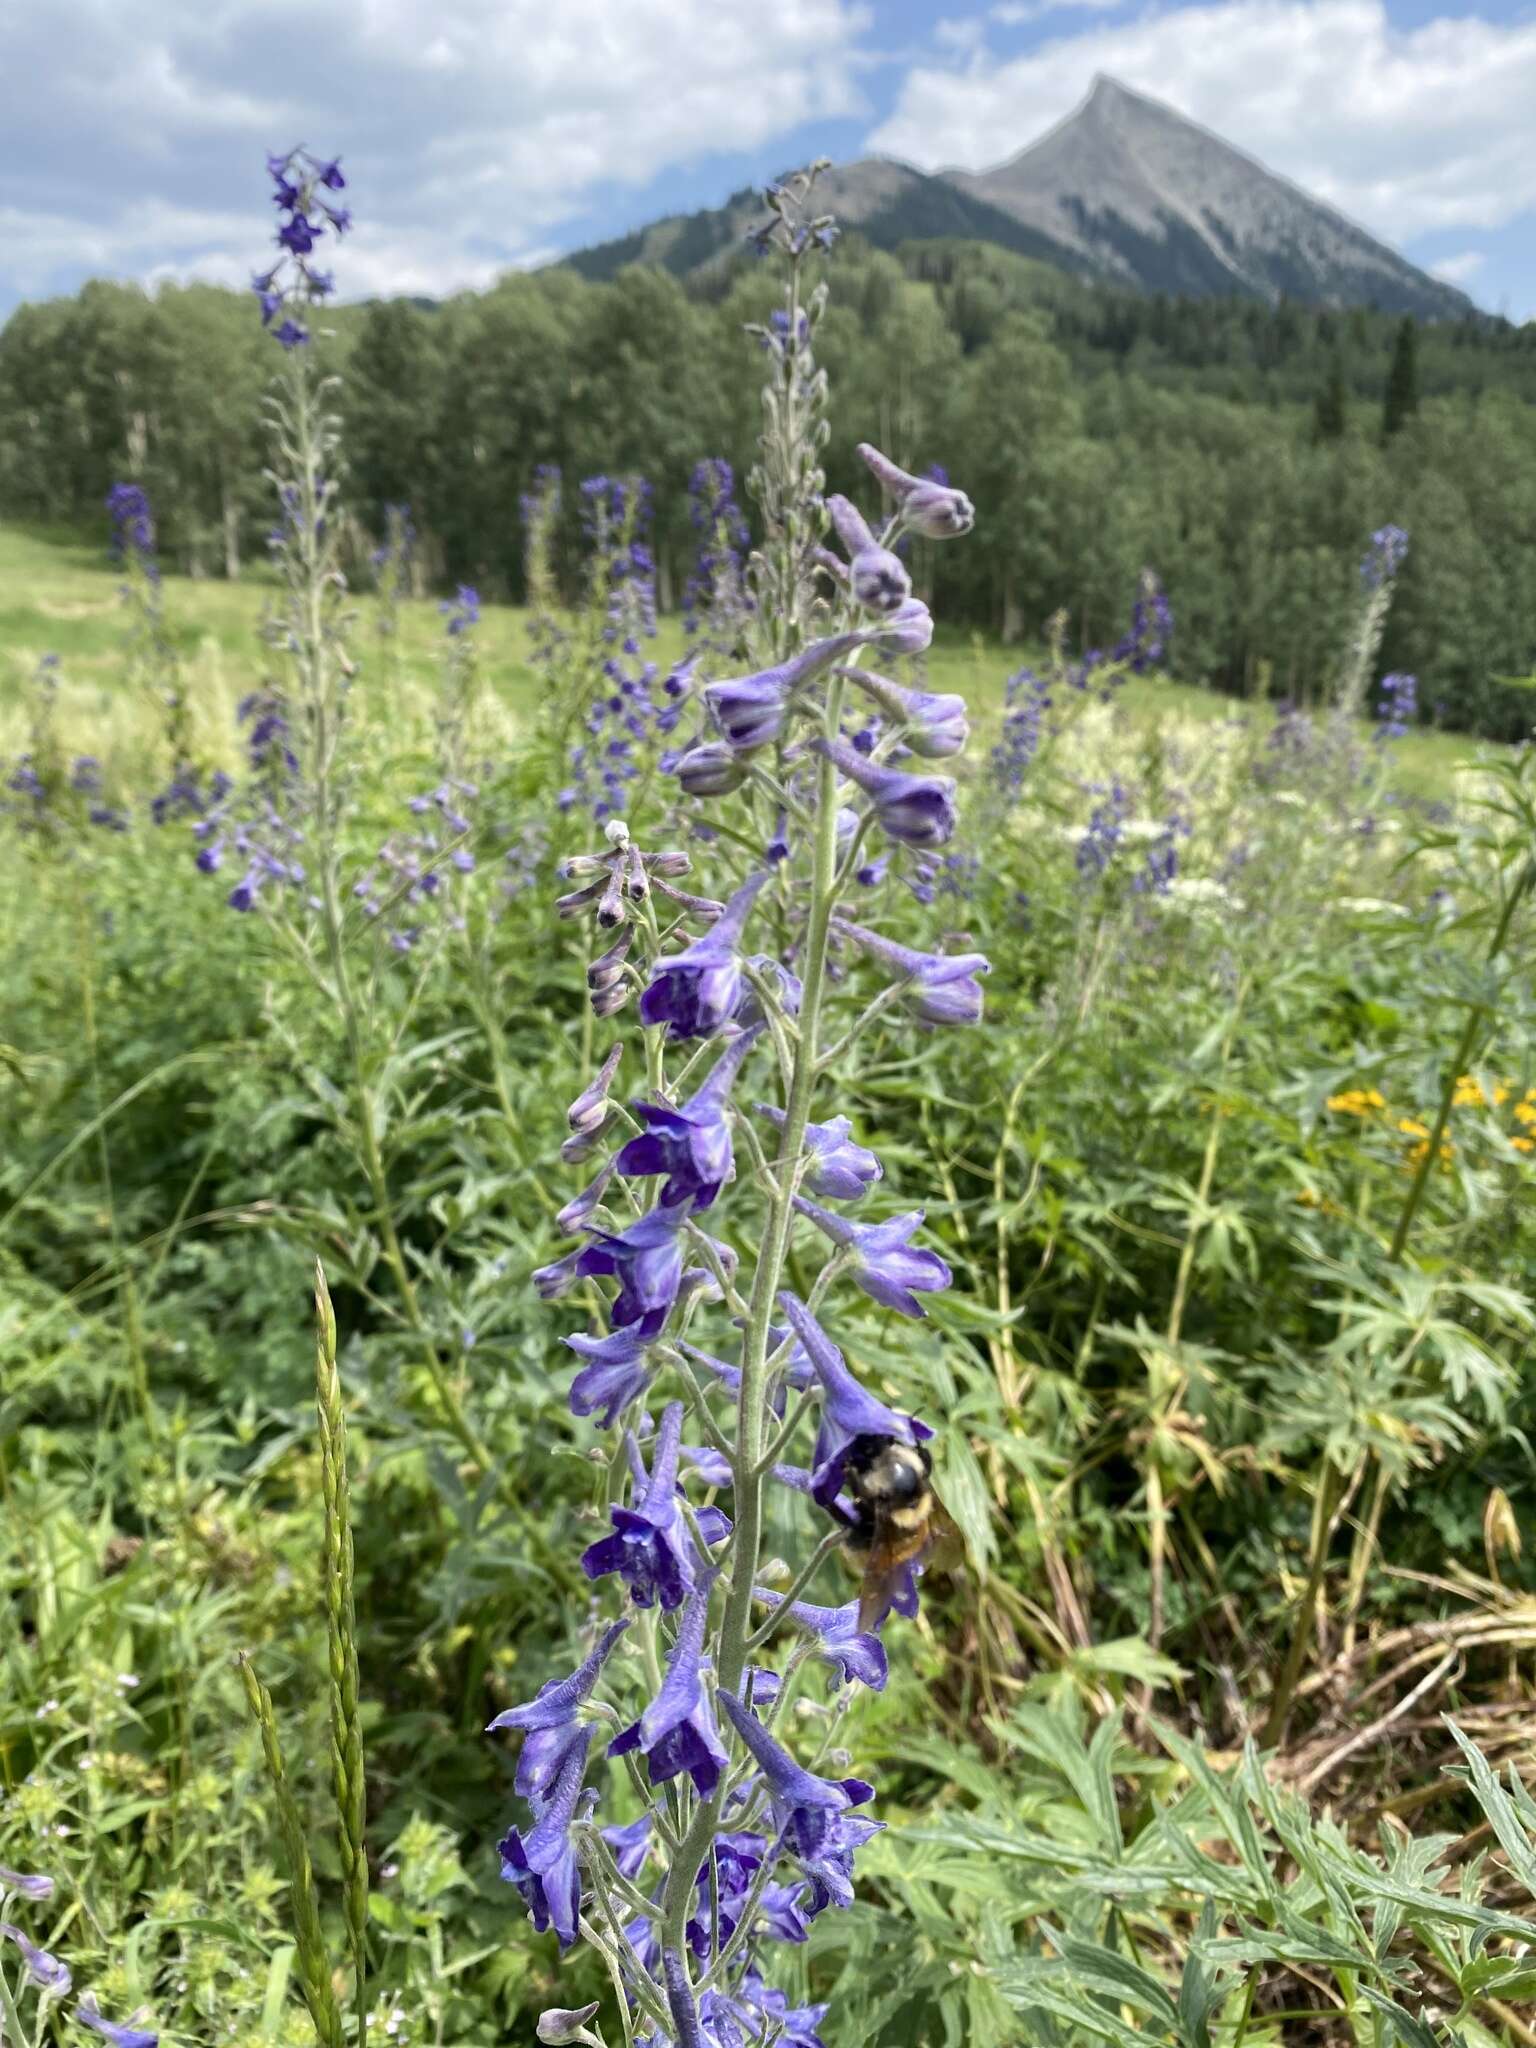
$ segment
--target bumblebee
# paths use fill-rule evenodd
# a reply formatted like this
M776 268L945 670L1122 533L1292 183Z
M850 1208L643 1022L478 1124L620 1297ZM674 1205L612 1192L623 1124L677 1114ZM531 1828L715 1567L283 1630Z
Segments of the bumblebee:
M856 1513L845 1540L846 1555L861 1575L858 1626L860 1633L871 1632L892 1606L902 1587L907 1571L949 1526L930 1485L932 1462L927 1449L882 1436L866 1435L856 1438L847 1450L844 1469L846 1487Z

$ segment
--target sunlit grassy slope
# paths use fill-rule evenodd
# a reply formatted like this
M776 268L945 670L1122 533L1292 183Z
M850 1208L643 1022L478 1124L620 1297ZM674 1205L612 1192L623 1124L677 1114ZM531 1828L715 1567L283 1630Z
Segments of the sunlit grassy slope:
M125 625L116 573L104 552L74 535L0 524L0 754L12 754L25 745L27 682L45 652L59 655L61 725L68 745L82 752L132 751L141 708L125 682ZM199 735L208 758L235 754L234 707L263 677L260 616L275 587L260 570L237 584L166 577L166 622L188 675ZM355 645L365 683L414 693L433 677L443 623L433 599L405 604L394 648L386 650L376 634L377 602L365 592L358 597ZM1006 681L1030 652L942 626L928 665L932 688L961 691L982 723L1000 713ZM508 709L515 714L533 687L524 614L511 606L485 605L477 642L483 674ZM1270 718L1270 708L1157 677L1130 682L1122 699L1138 720ZM1422 732L1399 744L1397 782L1424 795L1448 791L1456 764L1475 754L1478 744L1462 735ZM656 645L657 659L668 662L682 649L678 622L666 620Z

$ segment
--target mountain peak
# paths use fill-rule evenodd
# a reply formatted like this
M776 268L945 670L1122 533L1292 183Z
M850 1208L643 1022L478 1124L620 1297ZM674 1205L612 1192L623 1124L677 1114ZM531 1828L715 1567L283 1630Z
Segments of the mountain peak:
M1165 103L1106 73L1096 73L1079 106L1013 157L978 175L952 169L932 175L885 157L834 167L823 185L828 209L877 247L893 249L908 241L959 239L991 243L1092 280L1185 296L1238 296L1336 306L1360 304L1427 317L1460 317L1473 309L1465 295L1427 274L1332 209ZM725 261L760 214L754 194L739 193L723 206L665 220L565 260L591 278L610 276L626 262L653 262L684 276Z

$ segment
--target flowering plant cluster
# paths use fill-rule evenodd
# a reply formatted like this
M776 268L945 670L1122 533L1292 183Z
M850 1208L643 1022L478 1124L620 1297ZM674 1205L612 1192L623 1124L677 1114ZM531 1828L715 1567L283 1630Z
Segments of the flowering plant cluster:
M339 238L351 227L351 212L328 197L346 187L338 160L322 161L301 148L268 157L267 166L274 187L272 199L281 216L274 238L280 254L267 270L252 277L252 289L259 299L262 323L287 350L304 345L310 337L307 323L314 305L334 292L334 275L317 268L313 255L328 232Z
M955 782L929 768L965 742L964 708L863 666L925 649L933 624L894 548L902 534L963 535L974 520L964 493L907 475L874 449L861 450L891 505L874 525L846 498L820 499L814 452L779 437L784 411L771 384L764 447L779 507L808 485L791 526L770 519L758 579L793 593L794 634L760 612L766 665L698 692L706 726L674 764L684 797L724 801L720 896L685 894L688 853L641 848L622 819L609 819L604 848L568 861L561 915L597 926L587 978L596 1014L609 1018L636 998L644 1088L621 1104L622 1038L570 1106L566 1160L602 1163L556 1220L575 1244L533 1277L543 1297L584 1302L597 1327L570 1331L572 1412L613 1437L604 1462L606 1531L585 1549L582 1570L623 1603L574 1669L492 1723L521 1737L514 1787L528 1808L501 1842L502 1873L564 1948L584 1937L603 1955L624 2008L626 2040L723 2048L779 2039L815 2048L822 2007L791 2009L767 1977L767 1944L802 1941L819 1913L852 1902L855 1853L876 1829L873 1786L832 1761L832 1739L854 1686L884 1686L888 1616L914 1613L925 1542L929 1426L863 1385L848 1357L850 1289L892 1314L917 1320L951 1273L920 1240L922 1209L855 1220L883 1177L880 1159L817 1100L832 1066L884 1017L930 1031L979 1019L985 958L924 952L842 910L872 834L894 849L940 847L956 829ZM788 1584L764 1584L763 1529L770 1489L799 1498L810 1522ZM806 1596L829 1553L851 1539L867 1563L860 1597L823 1605ZM801 334L801 264L812 246L784 195L785 332ZM880 705L880 734L860 745L843 732L850 687ZM540 2038L591 2041L591 2010L546 2013ZM809 316L789 373L797 386L816 382ZM818 1711L800 1698L813 1671L825 1671L832 1698ZM824 1733L810 1754L795 1754L807 1708ZM897 1541L884 1514L898 1500L908 1509ZM820 544L828 520L843 546L835 556Z
M49 2034L52 2015L73 1989L73 1972L62 1958L32 1938L10 1915L29 1906L47 1906L58 1890L53 1876L38 1872L23 1873L0 1865L0 1940L17 1953L20 1974L14 1983L0 1958L0 2033L7 2042L40 2042ZM157 2048L159 2033L143 2026L141 2014L135 2014L127 2022L114 2022L103 2015L93 1994L87 1992L75 2001L72 2018L116 2048ZM24 2031L20 2014L21 1998L24 1989L35 1994L35 2025Z

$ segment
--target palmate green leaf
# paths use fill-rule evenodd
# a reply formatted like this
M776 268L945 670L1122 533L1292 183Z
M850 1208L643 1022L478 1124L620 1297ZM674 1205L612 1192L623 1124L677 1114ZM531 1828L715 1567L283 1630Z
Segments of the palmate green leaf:
M1021 1703L1010 1717L1006 1732L1014 1746L1058 1772L1072 1788L1094 1825L1095 1841L1117 1858L1124 1848L1110 1759L1121 1732L1118 1716L1107 1717L1096 1732L1092 1745L1086 1747L1061 1716L1043 1708Z
M1446 2048L1443 2039L1423 2020L1414 2016L1393 2000L1369 1986L1363 1986L1365 1998L1388 2020L1391 2031L1405 2048Z
M1277 1887L1250 1805L1236 1782L1236 1774L1224 1779L1211 1766L1200 1748L1166 1723L1153 1722L1153 1734L1184 1767L1203 1792L1232 1847L1239 1852L1243 1873L1269 1897L1274 1897Z
M1107 1674L1154 1685L1170 1685L1180 1683L1187 1675L1181 1666L1162 1652L1155 1650L1140 1637L1123 1637L1073 1651L1068 1661L1074 1673L1086 1677Z
M1144 2048L1149 2032L1129 2025L1112 2006L1100 2004L1086 1987L1080 1988L1076 1970L1053 1958L1018 1959L997 1973L998 1991L1017 2010L1027 2014L1036 2007L1100 2040L1115 2044L1115 2048ZM1139 2004L1111 1987L1108 1996L1121 1998L1124 2003ZM1174 2009L1163 1992L1171 2015Z

